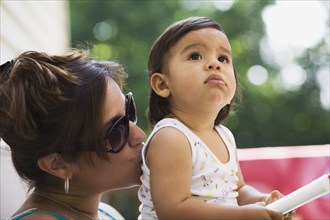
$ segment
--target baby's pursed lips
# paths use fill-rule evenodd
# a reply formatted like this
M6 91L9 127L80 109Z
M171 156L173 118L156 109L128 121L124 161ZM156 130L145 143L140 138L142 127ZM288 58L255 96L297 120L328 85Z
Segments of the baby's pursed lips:
M207 78L208 79L204 82L207 83L210 81L221 81L225 83L225 82L222 77L218 74L212 74Z

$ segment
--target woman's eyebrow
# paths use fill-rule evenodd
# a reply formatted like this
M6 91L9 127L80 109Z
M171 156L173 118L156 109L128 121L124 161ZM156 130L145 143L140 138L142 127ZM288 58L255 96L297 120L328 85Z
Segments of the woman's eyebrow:
M107 120L106 121L104 124L105 128L109 128L111 126L124 115L121 114L119 113L114 116ZM124 98L125 100L125 96L123 96ZM126 105L125 103L125 107L126 109Z
M104 126L105 128L109 128L111 126L118 120L123 116L119 115L115 115L115 116L105 122Z

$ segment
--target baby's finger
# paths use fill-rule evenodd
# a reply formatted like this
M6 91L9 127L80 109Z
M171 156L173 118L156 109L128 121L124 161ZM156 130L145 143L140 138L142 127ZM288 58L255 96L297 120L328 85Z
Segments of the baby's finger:
M266 206L266 202L258 202L254 204L259 205L265 207Z
M293 216L296 212L296 210L292 210L292 211L284 215L284 219L287 220L293 219L292 218Z

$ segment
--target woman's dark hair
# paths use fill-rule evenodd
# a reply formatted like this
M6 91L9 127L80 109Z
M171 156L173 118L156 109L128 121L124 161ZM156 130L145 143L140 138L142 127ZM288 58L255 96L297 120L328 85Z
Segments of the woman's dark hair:
M32 51L26 51L13 60L1 66L0 79L0 137L10 146L14 165L20 177L29 184L30 189L43 182L47 174L38 168L37 162L39 158L54 153L60 153L66 161L77 161L81 156L83 151L89 150L97 152L100 158L106 158L104 151L104 135L103 112L108 81L111 77L122 88L125 76L123 67L115 62L100 62L92 61L88 51L74 51L62 56L53 56L43 53Z
M163 73L166 68L166 63L169 50L180 40L183 36L192 31L201 29L206 28L213 28L225 33L221 26L217 23L209 18L205 17L191 17L184 20L179 21L173 24L166 29L157 39L154 43L152 47L149 55L148 64L148 70L149 78L155 73ZM159 121L164 118L171 113L170 109L170 105L169 101L165 98L159 96L151 89L150 93L149 102L148 120L151 125L155 125ZM222 108L219 112L214 123L219 124L227 118L230 112L232 103ZM237 86L236 93L236 97L238 92L239 88L238 82L236 81ZM237 79L237 74L235 70L235 78Z

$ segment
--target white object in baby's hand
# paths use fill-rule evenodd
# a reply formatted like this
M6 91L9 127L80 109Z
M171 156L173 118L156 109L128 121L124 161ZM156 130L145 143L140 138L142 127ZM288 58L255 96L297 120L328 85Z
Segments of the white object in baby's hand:
M329 193L330 191L330 174L325 174L315 180L304 186L291 193L272 203L266 206L268 208L274 210L279 211L285 214L318 198Z

